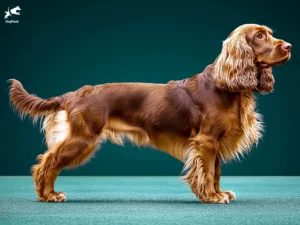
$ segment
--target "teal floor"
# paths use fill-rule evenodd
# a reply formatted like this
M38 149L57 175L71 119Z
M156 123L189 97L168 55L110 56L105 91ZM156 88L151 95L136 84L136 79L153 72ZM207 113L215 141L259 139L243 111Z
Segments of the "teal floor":
M78 224L133 224L145 225L149 224L162 225L166 224L179 225L185 224L189 225L196 224L249 224L253 225L260 224L300 224L300 177L222 177L222 188L234 190L238 198L227 205L218 205L200 204L196 197L192 194L186 184L182 183L178 177L61 177L57 181L56 190L65 192L67 196L67 203L43 203L36 200L31 177L0 177L0 225L11 224L55 224L59 225Z

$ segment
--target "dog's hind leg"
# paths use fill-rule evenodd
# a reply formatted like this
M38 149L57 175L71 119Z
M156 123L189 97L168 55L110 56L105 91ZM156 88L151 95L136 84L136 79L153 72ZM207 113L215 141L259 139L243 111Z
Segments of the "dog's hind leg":
M66 197L63 193L54 191L55 180L62 169L66 167L73 167L78 165L90 158L97 147L99 139L99 130L101 131L102 127L101 125L97 132L84 120L80 113L76 112L69 117L65 111L60 111L52 115L49 115L45 120L44 125L44 129L46 132L46 139L49 150L43 155L39 155L38 158L39 164L32 167L32 172L35 183L36 191L39 201L53 201L58 202L65 201Z
M63 168L78 165L83 161L90 157L97 147L98 141L98 136L90 136L70 137L56 148L58 149L52 149L48 151L43 155L38 157L40 164L36 165L32 168L33 175L35 182L36 188L36 192L40 201L57 202L61 202L66 201L66 197L64 193L60 192L55 192L54 187L55 181L58 175Z

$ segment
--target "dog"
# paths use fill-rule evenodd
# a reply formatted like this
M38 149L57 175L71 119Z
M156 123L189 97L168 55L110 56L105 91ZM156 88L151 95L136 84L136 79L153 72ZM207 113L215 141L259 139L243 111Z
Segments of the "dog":
M6 19L11 16L14 15L20 15L20 12L17 12L21 10L22 9L18 6L16 6L16 7L10 10L8 7L8 11L5 11L5 15L4 19Z
M277 39L272 36L272 31L269 27L253 24L245 24L235 29L223 43L222 51L212 64L208 65L203 72L192 77L177 81L171 81L165 84L131 83L112 83L93 86L84 86L78 90L45 100L27 93L19 81L12 79L9 93L12 106L19 112L21 117L28 115L35 121L44 117L43 128L45 134L48 150L37 157L38 164L31 168L38 200L49 202L61 202L66 201L66 195L62 192L54 192L54 186L55 180L62 169L76 167L88 161L101 143L107 139L121 146L126 139L140 146L150 146L163 151L180 160L184 163L184 172L183 179L202 203L228 203L236 198L233 191L223 191L220 187L221 163L238 157L249 150L253 144L258 142L262 135L263 127L261 115L256 112L254 92L264 94L272 92L274 85L274 78L272 74L272 67L283 64L290 59L292 45L282 40Z

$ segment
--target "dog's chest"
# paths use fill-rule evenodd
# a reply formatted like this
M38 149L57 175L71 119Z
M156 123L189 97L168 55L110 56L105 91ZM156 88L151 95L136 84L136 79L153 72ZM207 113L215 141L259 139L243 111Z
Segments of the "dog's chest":
M253 144L258 142L262 132L262 125L261 116L255 112L255 102L253 94L251 92L247 93L242 93L239 97L237 103L237 107L235 107L231 110L229 110L227 117L228 125L228 129L220 140L219 145L219 152L223 159L226 161L232 158L239 158L239 155L243 155L243 153L249 150Z

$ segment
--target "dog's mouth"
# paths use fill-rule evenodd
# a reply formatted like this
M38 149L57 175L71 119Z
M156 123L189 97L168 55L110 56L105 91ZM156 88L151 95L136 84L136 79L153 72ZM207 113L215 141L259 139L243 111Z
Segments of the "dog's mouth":
M286 62L290 59L291 55L290 53L288 54L287 55L287 56L280 60L276 62L268 63L263 61L259 62L257 62L258 67L263 68L267 68L275 66L284 64Z
M272 65L265 63L261 63L263 62L259 63L259 66L263 68L268 68Z

